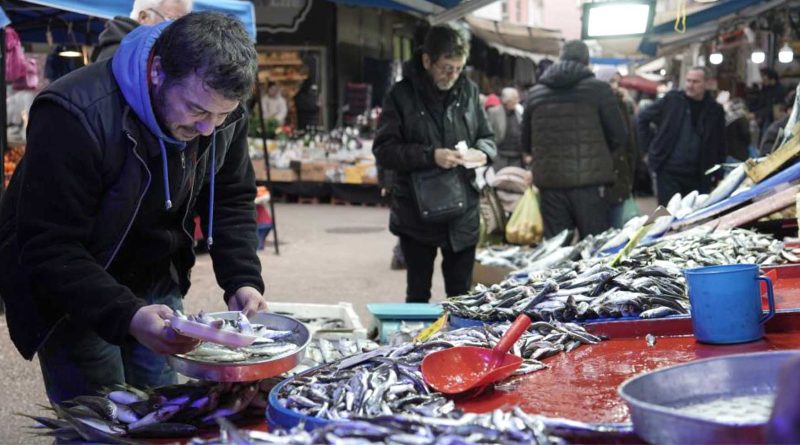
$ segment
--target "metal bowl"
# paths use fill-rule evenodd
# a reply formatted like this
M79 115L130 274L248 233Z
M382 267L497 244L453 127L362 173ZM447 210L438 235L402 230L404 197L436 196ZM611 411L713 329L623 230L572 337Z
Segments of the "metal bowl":
M288 353L265 359L253 358L241 362L221 363L198 360L184 355L176 355L168 356L168 362L175 371L186 376L203 380L222 382L238 382L258 380L283 374L297 366L303 358L305 350L311 339L310 333L305 325L291 317L266 312L262 312L249 317L251 322L266 325L269 329L282 330L290 330L295 332L286 340L298 346L297 350ZM233 319L238 318L238 312L218 312L208 314L216 318Z
M800 356L800 352L794 351L739 354L694 361L645 373L627 380L619 387L619 395L629 406L635 432L646 441L653 444L685 444L764 443L763 427L768 421L775 395L780 368L789 360Z

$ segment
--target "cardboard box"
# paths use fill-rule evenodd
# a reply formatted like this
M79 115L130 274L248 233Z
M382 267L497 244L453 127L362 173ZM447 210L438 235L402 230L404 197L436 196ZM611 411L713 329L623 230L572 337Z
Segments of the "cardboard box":
M339 164L321 161L302 161L300 168L300 174L299 176L301 181L316 182L327 182L327 171L334 168Z
M284 169L272 168L270 174L272 182L292 182L298 180L298 175L293 169ZM255 174L256 180L267 181L266 169L264 159L253 159L251 160Z
M474 263L472 278L472 285L481 284L490 285L499 283L505 279L507 275L514 271L510 268L493 266L487 266L483 265L478 262Z

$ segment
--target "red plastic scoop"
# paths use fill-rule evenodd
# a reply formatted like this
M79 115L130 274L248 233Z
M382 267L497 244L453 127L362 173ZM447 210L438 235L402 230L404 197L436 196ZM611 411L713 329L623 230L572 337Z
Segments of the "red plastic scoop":
M520 314L501 338L497 345L493 349L471 346L460 346L431 353L424 358L421 364L421 370L425 382L438 391L445 394L459 394L474 389L480 389L492 383L508 378L522 363L522 358L508 353L511 348L531 324L530 318L524 314Z

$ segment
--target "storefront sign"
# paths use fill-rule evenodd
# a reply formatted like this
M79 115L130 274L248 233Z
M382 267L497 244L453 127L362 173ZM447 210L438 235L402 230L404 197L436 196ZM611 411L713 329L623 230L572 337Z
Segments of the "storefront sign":
M258 30L272 33L285 32L295 32L300 23L304 21L312 5L312 0L252 0L255 7L256 21Z

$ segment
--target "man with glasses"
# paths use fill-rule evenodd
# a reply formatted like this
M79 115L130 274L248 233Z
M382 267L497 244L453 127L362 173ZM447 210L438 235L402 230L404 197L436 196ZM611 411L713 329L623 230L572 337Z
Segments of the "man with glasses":
M380 167L396 173L391 192L392 202L390 229L400 240L401 248L407 264L406 302L427 302L430 298L434 260L440 248L443 255L442 269L447 296L465 294L469 288L479 229L478 190L474 187L475 171L464 167L468 160L471 165L484 164L496 154L494 138L479 100L478 87L462 73L469 53L468 39L450 26L435 26L428 31L422 48L404 68L404 79L392 87L385 99L373 151ZM434 219L421 203L435 203L455 209L444 216ZM454 147L462 141L475 150L469 152L474 158L466 157ZM422 184L435 184L440 178L442 186L425 188ZM454 198L456 205L451 206L450 198Z
M167 20L175 20L191 12L194 0L135 0L129 17L118 16L106 23L106 28L99 36L98 43L93 52L91 57L92 63L112 58L123 38L139 25L155 25Z

